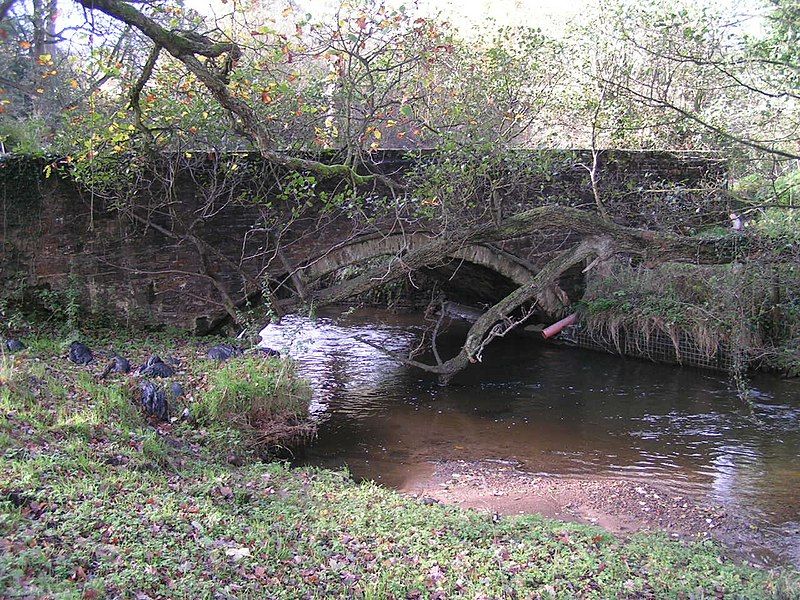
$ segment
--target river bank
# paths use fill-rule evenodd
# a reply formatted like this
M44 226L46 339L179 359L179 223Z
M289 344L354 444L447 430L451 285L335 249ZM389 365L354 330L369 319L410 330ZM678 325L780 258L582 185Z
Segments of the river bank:
M744 403L725 374L633 360L596 352L534 344L524 337L495 340L490 354L446 388L422 373L402 366L358 339L368 339L402 354L415 347L421 328L419 316L364 309L343 313L330 310L314 318L290 317L262 332L268 342L295 358L299 373L310 381L315 395L311 410L320 423L316 440L296 459L295 464L332 468L347 467L356 479L372 480L397 490L437 489L446 481L434 473L441 465L499 460L564 488L561 508L575 500L570 496L583 490L576 482L586 482L598 498L577 498L586 505L578 515L585 523L596 517L612 529L621 518L621 533L659 528L659 519L650 516L669 509L655 505L649 513L640 509L638 487L681 502L662 522L681 538L694 540L706 533L707 517L715 526L707 531L736 549L742 559L760 564L800 566L800 539L797 456L800 450L798 382L763 376L751 379L751 404ZM617 486L643 523L626 526L625 500L597 507L607 486ZM457 351L464 331L456 330L439 337L443 357ZM557 511L545 504L539 512L569 520L577 519L575 507Z
M699 542L711 540L724 546L727 551L741 560L763 565L782 564L781 557L773 552L753 552L753 537L758 535L757 526L738 515L729 513L723 505L704 503L655 482L633 481L611 477L597 478L574 476L535 475L522 470L515 464L503 461L445 461L435 464L428 477L415 480L402 488L403 492L422 499L500 515L534 514L564 521L598 526L611 533L625 537L637 533L662 532L677 540ZM742 540L750 543L743 548Z
M756 569L731 561L714 544L670 540L662 535L615 537L602 529L529 515L501 517L415 499L369 483L357 484L341 472L312 468L290 469L281 464L262 462L243 431L229 423L180 418L158 423L148 420L133 402L123 376L98 381L96 367L68 365L60 341L28 338L23 353L2 356L0 458L0 595L6 597L138 597L369 597L373 598L650 597L695 594L786 598L800 594L795 572ZM166 339L114 342L115 349L145 353L154 349L178 360L191 412L227 368L203 362L201 346L189 339L174 344ZM287 373L275 358L265 363L277 381Z
M0 595L15 597L213 597L301 597L314 596L395 598L504 597L639 597L683 593L729 594L750 597L786 597L799 593L795 573L754 569L729 561L716 545L666 540L663 535L616 538L602 529L532 516L498 517L416 499L367 483L357 484L341 473L317 469L290 469L278 463L262 463L250 437L234 424L175 418L155 424L140 412L122 375L99 380L100 365L76 366L66 361L61 341L29 337L26 351L2 358L0 458ZM155 349L171 359L185 388L189 413L220 381L227 368L206 363L199 342L162 339L105 341L138 361ZM273 359L266 364L278 380L288 373ZM460 466L448 476L452 480L474 477Z

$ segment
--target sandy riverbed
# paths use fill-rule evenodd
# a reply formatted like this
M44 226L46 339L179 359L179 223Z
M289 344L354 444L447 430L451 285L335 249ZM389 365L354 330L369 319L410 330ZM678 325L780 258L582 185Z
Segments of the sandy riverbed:
M646 531L662 531L675 538L690 540L712 539L721 543L743 559L762 564L781 562L767 552L754 549L753 538L759 534L746 521L727 514L723 507L716 505L703 505L697 501L654 484L611 478L564 477L535 475L521 471L514 464L496 461L467 462L463 461L436 462L430 478L414 481L403 489L407 493L433 501L505 515L520 514L537 514L562 520L597 525L611 532L623 535ZM747 537L750 543L743 546L739 543Z

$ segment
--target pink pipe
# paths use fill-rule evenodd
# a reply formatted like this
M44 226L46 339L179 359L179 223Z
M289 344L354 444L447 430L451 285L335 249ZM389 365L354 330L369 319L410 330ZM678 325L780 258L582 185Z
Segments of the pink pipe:
M565 328L575 323L577 319L577 314L573 313L542 330L542 334L545 339L548 339L558 334Z

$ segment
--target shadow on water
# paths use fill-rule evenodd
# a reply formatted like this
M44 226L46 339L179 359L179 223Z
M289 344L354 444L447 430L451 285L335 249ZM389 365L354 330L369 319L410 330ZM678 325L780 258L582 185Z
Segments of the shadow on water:
M758 532L758 543L767 545L783 560L800 563L800 382L761 377L753 381L754 413L738 399L724 374L648 363L592 352L537 344L525 338L496 340L485 354L484 361L459 375L452 386L440 387L433 376L403 366L353 337L363 337L397 351L407 351L416 344L422 327L419 315L396 315L385 311L362 310L347 314L328 313L316 319L290 317L263 330L264 342L291 355L315 388L312 413L319 422L319 437L298 460L303 463L329 467L347 466L354 477L371 479L401 489L431 475L434 460L512 460L529 472L565 476L612 477L655 482L705 502L723 505L726 511L746 519ZM453 331L442 343L439 351L448 356L457 351L462 331Z

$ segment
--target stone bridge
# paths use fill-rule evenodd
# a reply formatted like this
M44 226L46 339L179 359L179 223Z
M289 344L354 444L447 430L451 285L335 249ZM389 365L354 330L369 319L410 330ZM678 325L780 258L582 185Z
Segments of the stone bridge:
M515 288L528 283L538 270L534 264L493 244L467 244L442 256L440 263L431 268L444 283L458 273L462 286L449 286L445 283L443 287L449 289L450 295L468 302L496 300ZM401 256L405 253L423 247L436 237L433 233L418 231L406 234L391 234L383 236L367 235L354 238L300 264L293 272L301 278L302 285L312 287L341 270L371 263L376 259L387 256ZM568 295L558 286L554 286L537 299L541 308L545 313L556 313L568 300ZM464 287L464 280L469 280L468 285L471 293L458 292L458 287Z
M0 230L4 234L0 255L0 282L6 291L23 283L36 302L36 290L71 291L93 312L109 312L126 319L175 325L203 332L224 321L226 297L240 304L250 296L256 279L278 281L271 292L279 298L321 286L385 255L400 256L428 242L435 235L419 226L399 229L397 217L358 226L345 213L329 214L308 205L281 231L265 226L265 206L228 200L210 211L202 184L192 177L178 177L174 185L174 199L149 213L145 224L82 192L69 180L43 179L41 165L16 159L0 161ZM555 247L538 239L524 238L489 244L465 244L412 278L406 287L423 301L433 281L452 299L466 303L492 303L530 280ZM609 152L604 158L601 181L609 198L625 198L633 204L648 196L647 189L663 189L666 182L690 189L719 186L725 175L725 164L713 157L656 152ZM592 191L586 170L578 165L585 156L575 152L547 177L529 184L538 201L567 201L574 206L593 205ZM556 311L566 301L580 297L582 282L579 269L537 300L545 313ZM409 160L400 153L385 152L377 162L387 174L401 171ZM712 212L724 215L728 207L719 205ZM705 214L709 214L707 197L702 199ZM648 211L641 209L642 219L648 218ZM611 196L612 188L625 192Z

